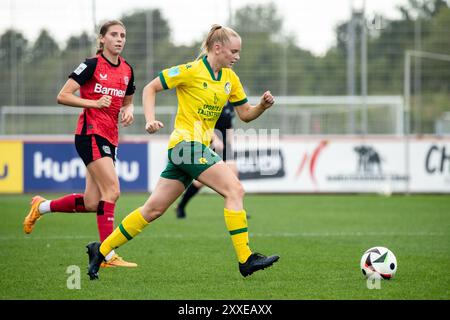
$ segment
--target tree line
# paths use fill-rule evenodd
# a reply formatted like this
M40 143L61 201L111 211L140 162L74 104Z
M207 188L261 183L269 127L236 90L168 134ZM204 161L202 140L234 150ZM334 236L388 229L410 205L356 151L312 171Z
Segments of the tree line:
M348 21L344 21L335 27L336 42L322 57L296 45L295 35L284 33L283 19L273 2L265 5L248 5L234 12L232 27L243 37L243 48L240 61L235 68L250 95L258 95L269 88L275 95L347 95L347 80L346 67L347 61ZM93 35L85 33L70 36L62 49L48 30L43 30L32 44L19 30L9 29L0 35L0 105L54 105L56 95L70 72L85 58L95 54ZM409 0L408 4L398 8L402 17L395 19L381 18L381 28L367 28L368 76L368 94L397 95L403 94L403 67L405 50L419 48L424 51L450 54L450 9L446 0ZM199 35L198 41L188 46L174 44L171 38L170 22L158 9L137 11L121 17L127 28L127 42L123 55L134 68L138 91L135 100L136 105L141 105L141 92L144 85L166 67L194 60L198 54L203 35ZM421 76L420 92L424 95L439 94L447 99L450 91L450 63L424 60L421 64ZM356 93L360 93L359 82L359 55L356 55ZM162 103L174 103L174 93L162 96ZM356 28L357 35L367 25L360 24ZM360 44L358 36L354 47L359 48Z

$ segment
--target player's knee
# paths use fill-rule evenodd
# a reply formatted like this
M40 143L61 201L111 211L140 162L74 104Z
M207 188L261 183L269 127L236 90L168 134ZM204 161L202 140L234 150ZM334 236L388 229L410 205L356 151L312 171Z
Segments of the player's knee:
M164 214L165 210L157 208L156 208L152 210L150 216L151 220L154 220L158 218Z
M102 194L102 199L103 197L106 201L116 203L120 196L120 188L117 186L114 185L110 187L103 193Z
M141 213L146 221L152 221L158 218L163 215L166 210L165 208L160 207L156 205L146 203L141 209Z
M96 212L98 207L99 200L98 199L94 199L84 198L84 206L86 210L86 211L91 212Z
M120 194L120 189L118 188L113 190L112 189L112 193L111 196L113 201L116 202L117 202L118 198L119 200Z
M245 194L245 191L243 185L239 182L236 187L236 191L238 196L240 199L244 198Z
M234 184L232 185L234 186L230 186L225 195L227 197L233 199L240 200L244 198L245 192L245 191L241 183L239 182Z

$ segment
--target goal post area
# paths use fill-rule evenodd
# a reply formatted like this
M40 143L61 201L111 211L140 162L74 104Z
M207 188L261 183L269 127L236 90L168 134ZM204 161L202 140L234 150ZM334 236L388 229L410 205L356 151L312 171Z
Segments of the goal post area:
M404 105L402 96L275 96L275 105L255 121L247 123L238 120L234 122L235 128L274 129L279 129L282 135L384 135L400 135L404 133L403 126ZM43 134L72 134L81 109L58 106L0 106L0 135ZM156 115L165 125L161 133L170 134L177 110L177 106L160 106L156 105ZM135 123L125 130L119 129L128 135L142 134L145 123L142 106L135 106ZM249 102L253 105L257 105L260 101L260 97L248 96Z
M399 135L404 135L404 101L402 96L281 96L275 98L276 104L273 108L275 112L271 110L262 116L258 123L247 125L268 128L273 128L278 125L282 134L319 135ZM260 102L260 97L251 96L248 100L255 105Z

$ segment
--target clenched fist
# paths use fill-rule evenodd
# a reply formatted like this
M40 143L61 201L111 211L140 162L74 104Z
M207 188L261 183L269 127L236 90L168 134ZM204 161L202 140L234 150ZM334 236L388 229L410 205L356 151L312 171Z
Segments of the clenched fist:
M112 97L107 95L103 95L101 98L96 101L96 107L99 108L109 107L111 103L112 99Z
M274 98L270 91L267 91L262 95L260 103L263 108L266 109L270 108L274 103Z
M151 121L146 123L145 128L146 131L151 134L157 132L159 129L164 127L163 123L159 121L155 120L156 121Z

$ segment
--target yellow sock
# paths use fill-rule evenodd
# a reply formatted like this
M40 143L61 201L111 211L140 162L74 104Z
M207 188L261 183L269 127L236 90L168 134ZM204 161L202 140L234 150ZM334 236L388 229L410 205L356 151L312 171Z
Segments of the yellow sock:
M100 251L104 257L110 252L115 249L121 246L139 234L148 224L148 223L143 217L140 211L140 207L132 212L123 219L121 223L102 243L100 247Z
M240 263L244 263L252 253L249 247L248 224L247 225L246 210L236 211L230 210L225 208L224 211L225 222L228 230L231 236L231 239L237 255L238 259Z

